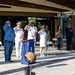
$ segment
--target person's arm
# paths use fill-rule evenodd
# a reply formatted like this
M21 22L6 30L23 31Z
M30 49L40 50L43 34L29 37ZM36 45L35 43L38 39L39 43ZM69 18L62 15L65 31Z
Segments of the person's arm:
M38 33L37 31L35 35L37 38Z
M57 34L55 35L58 35L60 31L59 31L55 33Z
M24 28L24 30L28 30L27 29L29 25L26 25Z
M14 30L18 27L17 26L13 28Z
M6 24L3 26L3 30L6 32L9 26Z
M51 38L50 31L48 29L48 36L47 39L48 37L48 42ZM47 36L47 32L46 35Z
M24 36L24 30L22 28L22 33Z
M24 39L25 38L24 35L24 30L22 28L22 38Z
M43 32L42 28L41 30L38 31L38 34L42 34Z
M68 32L68 28L65 28L65 35L66 37L68 33L66 32Z
M13 28L16 34L17 30L17 26Z
M72 38L73 36L73 28L72 30Z
M37 37L38 33L37 27L36 30L35 36Z
M41 30L40 31L39 29L38 34L40 34Z

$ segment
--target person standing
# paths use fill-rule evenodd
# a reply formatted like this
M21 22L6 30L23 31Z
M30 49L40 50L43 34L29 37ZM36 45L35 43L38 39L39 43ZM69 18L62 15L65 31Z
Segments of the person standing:
M63 35L60 25L57 27L56 38L57 36L57 48L59 51L61 47L61 43L63 36Z
M5 31L4 40L4 50L5 58L5 62L13 62L11 59L12 52L13 50L14 39L15 35L14 37L15 34L13 28L11 26L11 22L10 21L6 21L5 25L3 27L4 33Z
M49 31L48 26L47 24L45 29L46 33L46 37L47 41L50 41L50 29Z
M16 25L18 26L14 27L15 35L15 41L16 53L16 57L21 57L22 46L22 42L24 33L23 29L21 27L21 22L18 22Z
M28 34L27 39L29 43L28 47L29 45L29 51L33 52L34 54L35 49L34 51L35 47L36 40L37 34L37 29L34 25L34 20L30 20L28 25L24 26L26 27L23 29L28 31Z
M36 42L37 30L37 29L34 25L34 20L29 21L29 22L28 26L27 24L26 27L23 29L28 31L28 34L27 39L29 39L27 40L34 39L34 42Z
M46 35L45 26L43 26L45 25L41 26L41 30L39 32L38 30L38 34L40 35L40 56L43 57L46 50Z
M68 24L68 26L65 30L66 36L66 40L67 50L71 50L72 48L71 47L73 35L73 30L70 24Z

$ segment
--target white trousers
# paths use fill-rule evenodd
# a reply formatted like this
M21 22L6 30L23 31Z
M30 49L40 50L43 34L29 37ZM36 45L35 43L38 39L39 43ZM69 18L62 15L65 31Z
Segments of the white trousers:
M16 53L16 57L21 57L22 45L22 41L20 40L16 40L15 38L15 43Z

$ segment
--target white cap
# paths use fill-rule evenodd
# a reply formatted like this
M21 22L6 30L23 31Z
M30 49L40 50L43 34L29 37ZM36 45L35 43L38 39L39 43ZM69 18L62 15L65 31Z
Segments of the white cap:
M34 23L34 20L30 20L29 23Z
M17 25L21 25L21 24L20 20L17 24L16 22Z
M43 25L39 28L45 28L45 26Z

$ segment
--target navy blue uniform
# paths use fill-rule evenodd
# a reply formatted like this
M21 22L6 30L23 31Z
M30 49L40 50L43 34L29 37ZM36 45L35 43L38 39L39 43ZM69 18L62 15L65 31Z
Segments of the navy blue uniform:
M67 27L65 31L66 35L66 40L67 50L71 50L72 39L73 35L73 30L74 29L70 28Z

